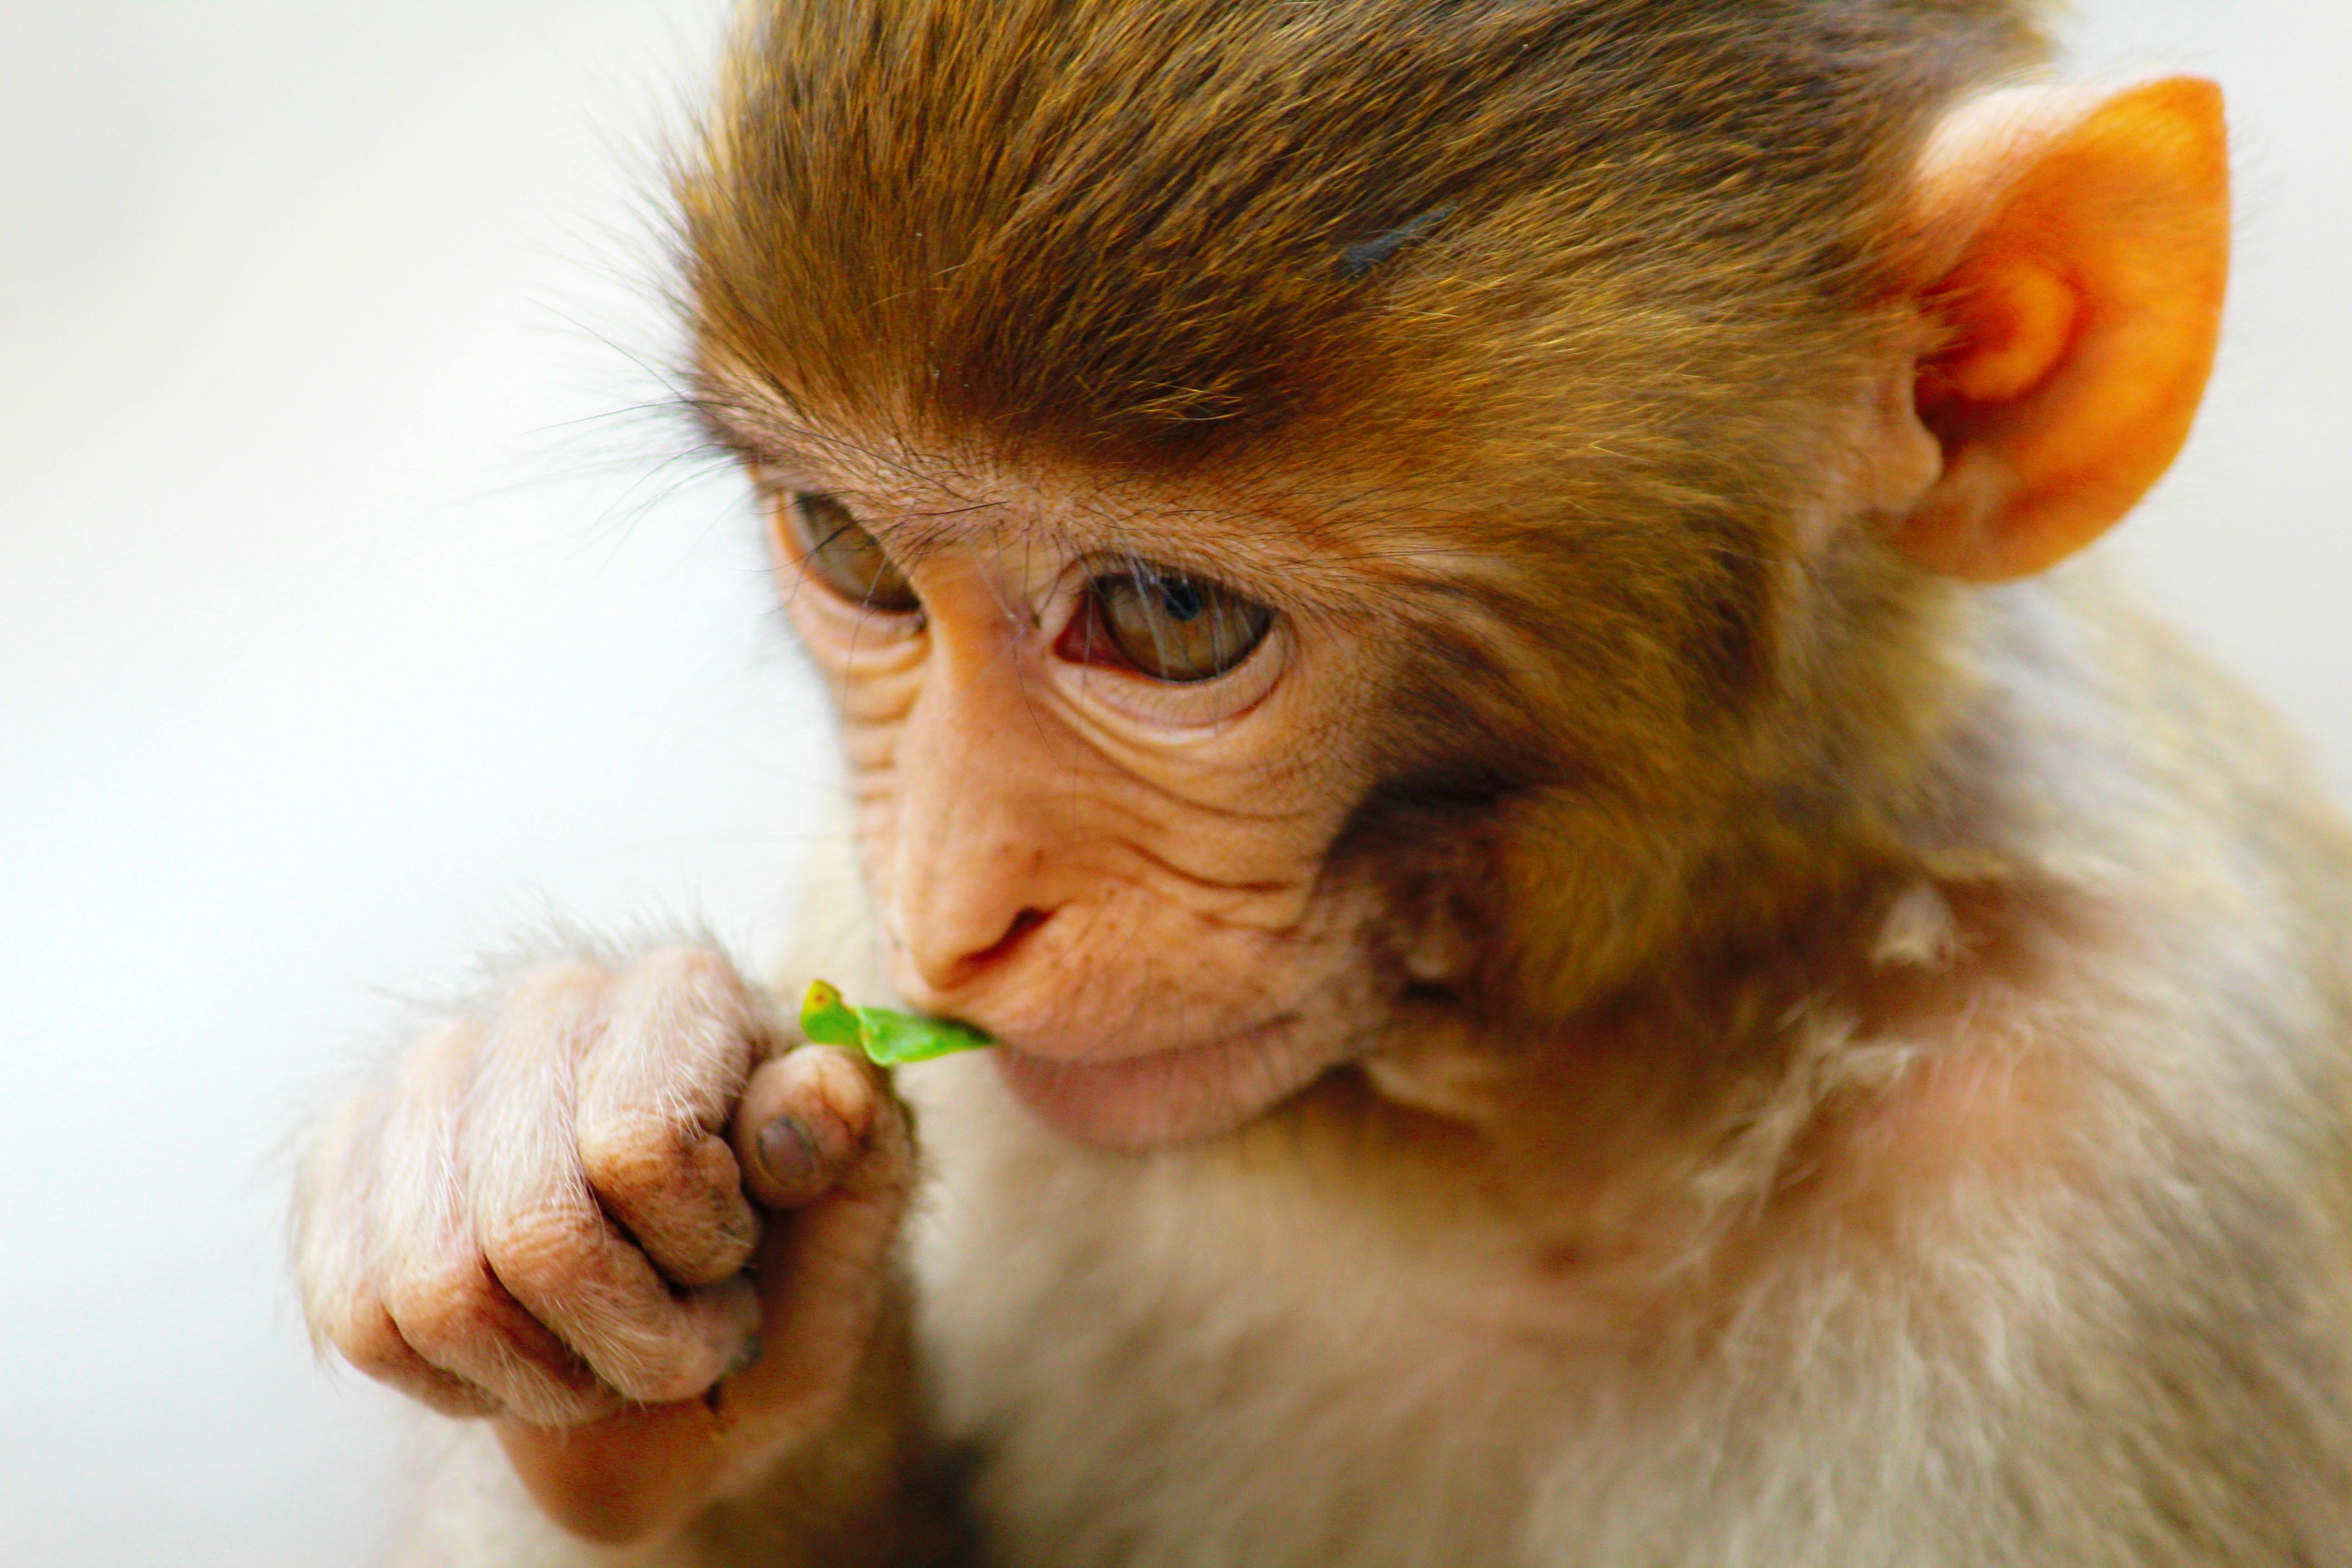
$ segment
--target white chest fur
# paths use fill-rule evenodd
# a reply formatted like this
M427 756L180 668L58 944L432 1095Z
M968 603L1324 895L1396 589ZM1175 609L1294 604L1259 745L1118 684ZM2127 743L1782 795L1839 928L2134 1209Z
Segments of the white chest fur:
M1753 1291L1704 1336L1632 1344L1530 1309L1528 1277L1478 1238L1383 1226L1319 1164L1266 1136L1201 1155L1117 1157L1073 1150L1026 1122L982 1062L945 1064L914 1086L940 1177L919 1241L929 1345L945 1429L975 1447L975 1502L1003 1563L1075 1568L1381 1568L1470 1563L1557 1568L1976 1568L2032 1540L2037 1568L2307 1563L2308 1527L2268 1520L2209 1468L2242 1459L2284 1479L2302 1461L2285 1430L2231 1457L2181 1446L2198 1413L2145 1372L2147 1351L2180 1356L2179 1333L2229 1333L2225 1322L2155 1321L2108 1289L2150 1267L2140 1239L2053 1253L2067 1225L2019 1225L2006 1241L1979 1235L1950 1277L1897 1287L1843 1266L1794 1268ZM2219 1303L2180 1298L2164 1310L2227 1314Z

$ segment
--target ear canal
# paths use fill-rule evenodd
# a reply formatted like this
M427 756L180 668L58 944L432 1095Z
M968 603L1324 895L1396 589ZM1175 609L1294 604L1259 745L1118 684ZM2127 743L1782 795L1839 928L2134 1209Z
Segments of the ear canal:
M2231 251L2228 155L2221 92L2206 80L2173 78L2108 94L2082 89L2026 89L1994 94L1959 110L1937 132L1921 173L1918 224L1928 255L1921 301L1949 336L1919 367L1918 416L1945 449L1945 474L1896 531L1897 544L1929 569L1969 580L2000 582L2042 571L2094 541L2143 498L2175 460L2190 429L2214 361Z

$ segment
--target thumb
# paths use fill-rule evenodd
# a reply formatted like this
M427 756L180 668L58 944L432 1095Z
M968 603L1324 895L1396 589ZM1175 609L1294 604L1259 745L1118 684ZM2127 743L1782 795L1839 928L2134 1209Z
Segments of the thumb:
M754 1266L761 1302L762 1354L719 1389L714 1406L721 1424L741 1432L747 1455L837 1421L863 1362L883 1301L899 1284L892 1255L916 1171L909 1119L885 1073L849 1051L807 1046L761 1066L747 1086L737 1117L737 1141L747 1187L757 1201L772 1209Z

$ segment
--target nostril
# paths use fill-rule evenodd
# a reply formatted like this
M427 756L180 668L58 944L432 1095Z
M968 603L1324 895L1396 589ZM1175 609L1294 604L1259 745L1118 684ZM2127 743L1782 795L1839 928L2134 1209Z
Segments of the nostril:
M967 978L1010 955L1028 935L1045 923L1049 917L1046 911L1033 908L1024 908L1015 915L998 940L987 948L968 954L959 967L961 973L961 978Z

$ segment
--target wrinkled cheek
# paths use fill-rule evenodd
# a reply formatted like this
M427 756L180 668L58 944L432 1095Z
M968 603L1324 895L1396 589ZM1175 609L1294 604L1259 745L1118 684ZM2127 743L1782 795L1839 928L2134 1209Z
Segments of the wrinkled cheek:
M878 908L887 908L896 858L894 850L898 827L899 804L893 779L886 773L853 773L851 794L853 806L851 822L857 863L866 888Z
M1294 1027L1339 1008L1353 1010L1362 999L1366 945L1349 910L1310 900L1306 907L1202 910L1163 889L1126 885L1093 906L1072 909L1040 931L1026 970L1000 987L991 1001L1009 1034L1057 1054L1126 1053L1187 1047L1283 1020Z
M906 719L919 688L921 666L918 665L910 670L846 679L837 689L836 703L845 726L854 729L878 729L898 727Z
M888 869L899 816L899 740L903 726L897 722L853 722L845 718L840 732L845 785L852 808L851 831L862 880L876 899L887 898Z

